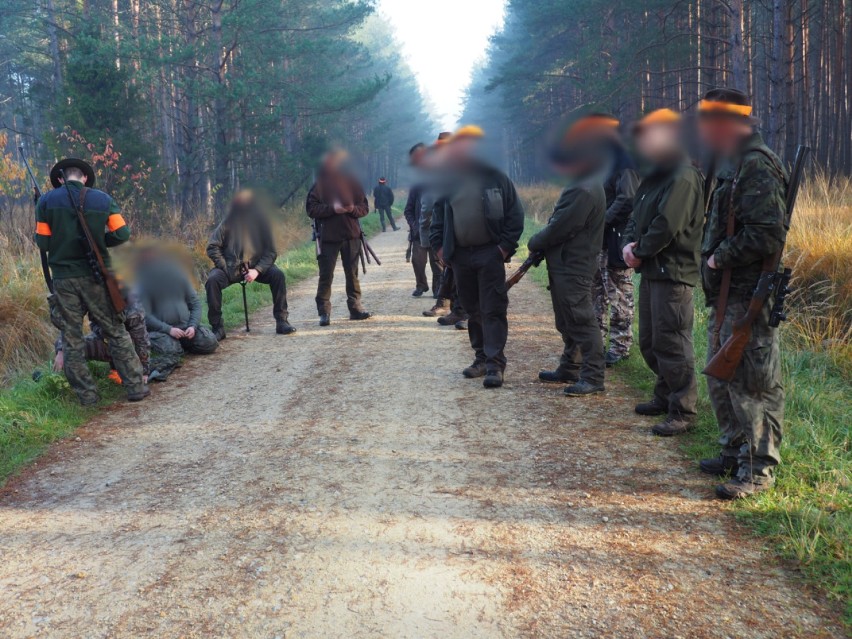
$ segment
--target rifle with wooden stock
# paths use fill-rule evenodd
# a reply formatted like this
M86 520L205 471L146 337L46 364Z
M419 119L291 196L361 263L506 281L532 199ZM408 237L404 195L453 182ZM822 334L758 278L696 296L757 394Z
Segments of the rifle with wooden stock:
M783 253L783 246L778 252L764 259L761 273L745 315L733 323L731 336L719 347L702 372L706 375L724 381L732 380L741 361L746 347L751 339L753 326L767 302L774 294L775 300L770 316L769 326L776 327L785 320L784 305L786 297L790 291L788 286L792 273L790 268L779 271ZM784 222L785 230L789 231L792 216L803 172L805 162L810 151L809 147L800 145L797 150L787 190ZM730 269L726 269L723 278L722 288L717 309L717 335L722 324L730 285ZM733 220L733 209L729 207L729 219Z
M106 265L102 255L92 235L84 214L85 198L88 188L83 185L79 197L79 202L75 201L72 194L64 171L60 171L65 189L71 206L76 212L80 229L82 234L81 241L96 280L104 285L110 301L116 313L122 313L126 307L126 302L122 293L117 279Z
M545 257L544 253L535 251L530 253L526 260L521 265L506 281L506 289L509 290L523 278L531 268L539 266Z

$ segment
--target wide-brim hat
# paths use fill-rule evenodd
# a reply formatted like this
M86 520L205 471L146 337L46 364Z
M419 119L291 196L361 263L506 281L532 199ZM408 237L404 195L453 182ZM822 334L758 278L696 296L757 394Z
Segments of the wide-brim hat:
M59 188L63 183L59 181L62 177L62 172L70 168L76 168L82 171L87 178L86 186L90 188L94 187L96 175L90 164L81 159L75 158L66 158L54 165L50 172L50 182L54 188Z

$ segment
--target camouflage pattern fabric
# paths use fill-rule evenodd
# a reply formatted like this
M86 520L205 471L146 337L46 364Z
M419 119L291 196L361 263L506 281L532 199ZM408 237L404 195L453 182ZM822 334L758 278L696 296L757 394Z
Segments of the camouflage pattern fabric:
M155 331L150 333L152 353L151 360L151 370L159 373L158 380L163 381L180 365L182 357L187 353L203 355L213 353L218 347L219 343L211 330L205 327L197 327L195 336L191 339L178 340L168 334Z
M143 392L143 369L130 338L124 326L125 315L116 313L112 307L104 287L91 277L74 277L55 280L55 290L64 328L63 339L64 349L64 372L72 388L83 403L97 400L96 385L86 362L86 351L83 333L83 321L87 314L98 326L108 346L110 356L114 366L121 376L128 394Z
M634 314L634 298L633 269L617 269L608 267L608 251L604 250L600 253L599 266L593 277L592 290L593 305L604 345L609 344L609 351L623 357L628 357L633 341L632 325Z
M777 330L768 326L770 308L766 308L753 326L752 338L746 347L743 359L732 381L727 383L708 376L708 391L720 431L720 443L723 455L737 458L739 463L739 479L756 483L773 482L773 468L779 463L784 411L784 392L781 374L779 338ZM731 335L732 322L745 315L747 302L729 303L721 332L722 343ZM715 308L710 315L708 339L712 340L716 317Z

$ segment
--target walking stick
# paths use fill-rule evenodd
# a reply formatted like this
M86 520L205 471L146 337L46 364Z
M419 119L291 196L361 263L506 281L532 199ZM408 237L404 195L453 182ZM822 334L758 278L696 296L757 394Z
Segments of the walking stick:
M240 283L242 290L242 297L243 301L246 332L250 332L249 317L248 309L247 304L247 296L246 289L247 283L245 277L248 271L248 266L244 264L240 267L244 278Z

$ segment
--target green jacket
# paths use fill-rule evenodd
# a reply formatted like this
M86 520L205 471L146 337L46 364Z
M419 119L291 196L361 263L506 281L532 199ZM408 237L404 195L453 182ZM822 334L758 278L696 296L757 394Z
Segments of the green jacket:
M780 160L765 144L760 134L756 132L743 143L741 154L732 161L727 169L719 173L717 185L713 193L705 225L702 249L702 282L708 304L714 303L719 294L724 269L732 268L731 299L749 299L760 275L763 260L782 249L786 238L784 222L788 176ZM727 238L727 222L731 207L735 218L734 236ZM706 263L711 255L715 257L717 269L710 269Z
M580 180L566 188L562 193L546 226L529 240L528 246L531 251L544 252L549 273L557 275L591 278L597 269L604 228L606 209L606 198L603 186L600 182L591 180Z
M63 186L45 193L39 200L36 213L36 243L40 249L47 251L50 269L55 279L91 276L93 272L87 256L75 208L69 203L67 189ZM120 213L117 203L107 193L94 189L87 189L84 205L84 213L87 224L107 266L111 266L108 247L120 245L130 239L130 230ZM70 180L68 184L75 202L79 201L82 183Z
M636 193L632 216L626 228L622 244L637 243L633 253L644 262L637 270L644 277L656 280L667 280L691 286L697 285L699 281L699 266L704 214L704 182L700 172L686 159L671 168L657 168L642 181Z

